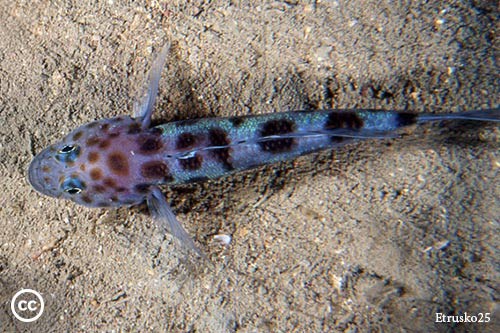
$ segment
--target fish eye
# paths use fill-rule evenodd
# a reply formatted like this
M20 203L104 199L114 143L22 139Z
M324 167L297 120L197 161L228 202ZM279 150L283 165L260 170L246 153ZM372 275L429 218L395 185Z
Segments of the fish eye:
M75 188L68 188L64 190L66 192L72 195L80 193L82 190L82 189L74 187Z
M67 178L69 179L65 179L61 185L61 189L65 192L71 194L69 195L74 195L79 193L85 188L85 184L80 180L77 178Z
M59 153L66 154L72 152L74 149L75 151L76 146L70 145L65 145L63 148L58 151Z
M63 163L73 162L77 159L80 154L80 146L76 145L65 145L60 149L58 150L56 155L55 156L56 160Z

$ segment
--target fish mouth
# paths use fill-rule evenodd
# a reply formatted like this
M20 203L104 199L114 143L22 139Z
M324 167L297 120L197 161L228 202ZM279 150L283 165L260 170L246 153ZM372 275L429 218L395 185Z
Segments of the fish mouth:
M48 172L43 172L42 170L44 166L51 163L46 163L53 158L49 155L48 157L48 148L34 157L29 166L27 174L27 178L30 185L39 193L53 197L58 197L62 194L60 190L55 186L53 176Z

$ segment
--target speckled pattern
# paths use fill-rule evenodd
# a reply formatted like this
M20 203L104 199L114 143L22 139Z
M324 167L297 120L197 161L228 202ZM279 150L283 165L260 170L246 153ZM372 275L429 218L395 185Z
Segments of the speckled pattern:
M39 192L55 197L63 197L89 207L114 207L137 204L145 200L151 186L163 184L178 184L210 179L265 164L294 158L301 155L347 143L362 137L369 137L377 134L382 136L404 125L410 125L416 121L416 116L410 117L412 121L401 121L403 113L364 111L320 111L316 112L290 112L248 117L203 119L170 123L142 130L140 120L122 116L90 123L76 129L59 142L47 148L37 155L31 164L28 173L30 182Z

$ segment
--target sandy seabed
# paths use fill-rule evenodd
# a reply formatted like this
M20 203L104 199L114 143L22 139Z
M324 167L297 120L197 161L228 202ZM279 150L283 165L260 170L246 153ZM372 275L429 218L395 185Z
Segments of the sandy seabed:
M500 246L499 127L494 124L447 123L416 127L398 139L363 142L331 152L324 152L206 183L164 189L176 213L214 267L185 255L171 236L158 234L145 207L113 210L86 208L37 194L27 182L26 170L34 154L84 123L131 112L134 100L143 87L151 61L168 39L174 44L162 80L154 118L158 121L244 115L303 109L342 108L404 109L419 112L452 112L497 107L500 103L498 1L146 1L55 2L1 0L0 5L0 174L0 332L413 332L497 332L500 325ZM12 296L23 287L38 290L46 301L43 315L34 323L21 323L10 310ZM436 313L490 313L490 323L435 323ZM231 244L224 246L215 241L215 235L231 235Z

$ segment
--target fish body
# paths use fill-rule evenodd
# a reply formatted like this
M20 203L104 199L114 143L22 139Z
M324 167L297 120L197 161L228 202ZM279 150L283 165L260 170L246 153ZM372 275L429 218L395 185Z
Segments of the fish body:
M29 183L39 192L53 197L64 198L89 207L115 207L136 205L146 200L155 218L168 230L190 248L201 254L174 216L158 186L188 183L216 178L262 165L290 159L319 150L330 149L361 139L388 138L401 128L428 121L448 119L458 119L500 121L500 109L442 115L418 114L407 112L364 110L333 110L285 112L251 116L224 118L210 118L173 122L151 127L150 121L161 71L164 65L168 47L166 47L155 62L150 75L150 82L142 99L136 106L137 117L122 116L91 122L72 131L62 141L50 146L38 154L31 163L28 172Z
M254 116L226 118L209 118L168 123L142 130L140 121L130 117L119 117L92 122L76 129L59 142L42 151L33 161L28 172L30 182L36 190L47 195L66 198L83 205L93 207L115 207L138 204L144 200L152 186L182 184L216 178L262 165L290 159L316 151L331 148L357 140L361 137L384 136L399 128L416 122L417 115L410 113L363 111L297 111Z

